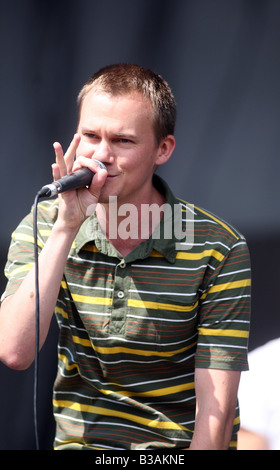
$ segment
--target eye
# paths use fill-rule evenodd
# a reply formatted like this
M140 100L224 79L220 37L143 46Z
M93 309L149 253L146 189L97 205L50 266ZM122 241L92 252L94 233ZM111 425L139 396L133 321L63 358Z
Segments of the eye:
M131 138L119 137L117 137L113 140L117 143L119 143L125 145L129 144L133 144L133 140L129 139Z
M88 132L87 132L83 134L85 135L84 136L89 139L91 140L96 139L97 139L97 138L96 134Z

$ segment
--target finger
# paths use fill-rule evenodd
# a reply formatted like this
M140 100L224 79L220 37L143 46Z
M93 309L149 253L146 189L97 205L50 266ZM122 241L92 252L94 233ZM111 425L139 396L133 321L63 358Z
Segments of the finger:
M104 164L101 162L95 159L82 156L79 156L75 161L73 167L73 171L77 171L76 170L81 168L81 167L85 166L92 170L95 174L96 173L102 169L107 170Z
M52 164L52 169L53 181L55 181L59 179L60 178L60 174L59 165L58 167L57 163L53 163L55 164Z
M101 169L99 167L99 169L96 173L93 178L90 186L89 187L89 192L90 192L92 196L95 196L98 200L101 190L105 183L108 175L107 170Z
M100 192L106 181L108 174L106 167L100 162L94 159L91 159L87 157L79 156L75 162L74 161L73 172L83 167L86 167L93 171L94 175L91 183L88 189L91 195L99 199Z
M56 166L52 169L54 170L55 169L56 180L58 178L66 175L67 173L67 168L65 163L63 150L61 145L59 142L55 142L53 145L54 151L55 151L56 161Z
M73 166L75 159L77 149L80 143L81 138L79 134L75 134L65 154L64 158L67 171L67 173L71 173L73 168Z

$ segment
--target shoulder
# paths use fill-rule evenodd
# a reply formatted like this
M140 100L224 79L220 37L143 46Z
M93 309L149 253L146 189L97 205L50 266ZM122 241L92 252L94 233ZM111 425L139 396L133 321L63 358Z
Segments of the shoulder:
M202 245L208 244L210 246L218 245L222 250L229 251L237 245L243 245L247 248L246 240L243 234L236 228L228 222L212 212L208 210L187 202L187 201L177 198L178 204L181 204L182 215L182 219L189 228L192 223L193 231L194 243Z
M37 219L38 237L40 241L41 237L46 238L48 237L50 232L57 217L58 209L58 199L40 202L37 206ZM34 213L35 207L33 205L30 211L21 221L16 228L12 234L12 240L19 242L29 242L33 243L34 223Z
M58 199L56 198L57 199L43 201L39 203L37 208L38 214L38 220L43 219L47 221L53 222L57 218L58 210ZM32 210L32 214L34 210L35 209L33 205Z

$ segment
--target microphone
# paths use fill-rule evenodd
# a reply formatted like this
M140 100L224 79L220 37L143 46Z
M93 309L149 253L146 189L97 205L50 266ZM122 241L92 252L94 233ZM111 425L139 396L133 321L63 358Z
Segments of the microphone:
M72 190L88 186L91 182L94 175L93 171L86 167L82 167L82 168L55 181L42 187L37 195L42 198L52 197L69 190ZM106 170L105 165L101 162L97 160L93 160L99 165L99 167Z

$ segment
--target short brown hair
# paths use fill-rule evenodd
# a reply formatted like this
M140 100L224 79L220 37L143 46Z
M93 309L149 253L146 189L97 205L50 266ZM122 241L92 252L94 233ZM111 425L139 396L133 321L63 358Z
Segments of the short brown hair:
M133 92L138 92L149 99L154 111L154 127L156 140L158 144L168 135L174 135L176 119L176 105L174 97L170 88L166 81L159 75L148 69L134 64L116 64L103 67L88 80L79 93L78 98L79 114L85 96L93 88L103 91L114 96L121 95Z

